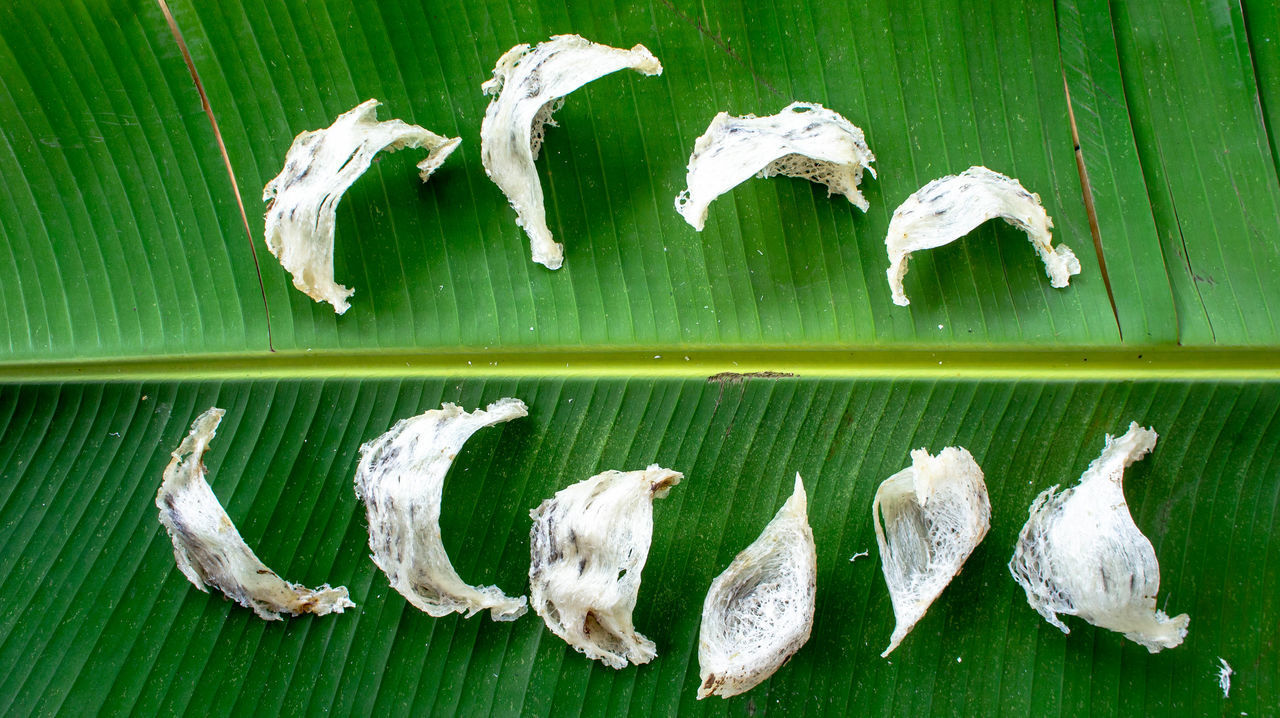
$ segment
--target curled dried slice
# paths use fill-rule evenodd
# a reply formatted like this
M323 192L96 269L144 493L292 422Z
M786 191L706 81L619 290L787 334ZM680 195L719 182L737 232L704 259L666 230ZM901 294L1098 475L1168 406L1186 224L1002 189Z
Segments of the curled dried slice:
M1059 493L1055 485L1039 495L1033 502L1009 566L1015 580L1024 588L1029 603L1050 623L1069 634L1058 614L1076 615L1097 626L1119 632L1154 653L1179 645L1186 636L1189 618L1186 614L1171 618L1155 607L1161 575L1153 546L1133 522L1123 492L1123 470L1155 448L1157 433L1134 422L1122 437L1107 436L1101 456L1090 464L1077 485Z
M285 581L261 562L245 543L205 479L206 471L202 459L225 412L215 406L201 414L172 456L156 498L160 519L172 540L177 566L193 585L205 592L210 585L265 620L279 620L281 612L295 615L309 613L321 616L355 606L344 587L331 588L328 584L312 589Z
M695 230L702 231L712 201L753 176L765 178L781 175L801 178L827 186L829 194L841 194L865 213L869 204L858 188L864 169L876 176L871 164L875 159L866 142L863 131L835 112L815 103L794 102L775 115L760 117L749 115L736 117L724 112L717 114L704 134L698 138L688 164L687 189L676 198L676 209Z
M555 125L551 115L563 105L563 97L587 83L618 70L629 68L646 75L662 74L662 64L641 44L627 50L594 43L576 35L558 35L532 48L526 44L516 45L498 60L492 79L482 84L482 91L496 97L489 103L481 128L482 162L487 174L504 193L517 214L517 223L530 237L533 261L557 270L563 263L563 246L554 241L546 223L543 194L534 162L540 152L546 124Z
M1080 273L1081 265L1072 251L1065 245L1051 246L1052 222L1041 204L1039 195L1029 192L1016 180L981 166L974 166L958 175L948 176L932 181L910 196L895 212L890 223L886 244L890 265L887 274L895 305L906 306L910 303L902 286L912 251L940 247L964 236L988 220L998 217L1025 232L1043 261L1052 287L1068 287L1070 277Z
M617 669L649 662L656 655L654 643L635 631L632 617L652 536L652 500L664 497L684 476L654 464L642 471L607 471L567 487L532 511L533 525L531 531L530 597L533 608L552 632L589 657Z
M387 576L391 586L415 606L436 618L456 612L470 616L488 608L494 621L512 621L527 612L526 597L509 598L496 586L471 586L462 581L452 565L443 545L439 526L444 478L466 440L479 429L528 415L526 405L516 398L503 398L483 409L468 413L453 403L401 421L385 434L363 445L355 479L355 490L366 506L372 560Z
M346 190L367 170L377 152L426 147L430 155L417 165L424 182L455 148L461 140L441 136L397 119L381 122L376 119L377 100L370 99L341 115L326 129L302 132L294 140L287 154L282 172L265 186L263 198L267 203L265 238L270 251L292 275L294 286L318 302L329 302L340 315L350 307L347 298L355 291L335 282L333 260L335 224L337 206Z
M802 480L797 473L794 492L755 541L735 557L729 567L714 580L704 601L699 646L700 681L698 700L714 694L725 698L746 692L768 678L809 640L815 609L816 575L816 548L807 517L807 502Z
M989 530L991 509L982 471L969 452L964 448L946 447L935 458L922 448L911 452L912 465L888 478L878 487L873 503L873 521L882 561L882 567L895 613L896 624L889 645L881 655L887 657L902 641L963 566L965 562Z

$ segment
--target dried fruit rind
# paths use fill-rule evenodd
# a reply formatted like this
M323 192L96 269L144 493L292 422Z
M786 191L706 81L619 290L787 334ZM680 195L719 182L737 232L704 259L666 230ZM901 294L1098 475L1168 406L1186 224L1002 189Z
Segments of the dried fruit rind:
M245 542L206 481L206 470L202 459L225 412L215 407L207 410L195 420L189 433L173 453L156 498L160 521L167 531L173 544L177 566L192 584L204 592L209 585L266 620L280 620L282 612L292 615L309 613L321 616L355 606L345 587L331 588L328 584L312 589L286 581L262 563Z
M704 602L699 645L700 682L698 700L714 694L727 698L747 691L767 679L807 642L812 631L816 593L816 548L807 517L807 502L802 480L797 473L794 491L757 539L734 558L730 566L713 581Z
M964 236L988 220L998 217L1025 232L1044 263L1046 273L1055 289L1068 286L1070 277L1080 273L1081 265L1072 251L1065 245L1052 246L1052 222L1041 204L1039 195L1028 191L1016 180L981 166L974 166L960 174L934 180L913 194L895 211L889 226L886 244L890 265L887 274L895 305L904 306L910 305L903 286L910 256L913 251L940 247Z
M294 286L318 302L329 302L340 315L349 308L348 298L355 291L335 282L333 258L336 211L343 194L368 168L377 152L413 148L427 148L430 155L417 165L424 182L459 144L460 139L444 137L397 119L380 122L376 119L377 100L370 99L341 115L326 129L302 132L294 140L286 156L283 171L265 186L263 198L267 203L265 239L270 251L292 275Z
M881 655L887 657L902 641L955 576L989 530L991 509L982 471L970 453L962 447L945 447L935 458L922 448L911 452L912 465L888 478L878 487L873 503L873 522L881 556L882 567L893 605L896 623L889 645Z
M664 497L684 475L654 464L641 471L607 471L567 487L532 511L533 525L531 531L530 600L533 608L552 632L580 652L615 669L648 662L656 656L655 644L635 630L632 617L652 536L652 500Z
M534 162L540 151L546 124L555 125L551 117L563 104L563 97L589 82L611 73L628 68L646 75L662 74L662 65L646 47L637 45L627 50L594 43L576 35L558 35L532 48L527 44L516 45L498 60L491 79L481 86L486 95L496 95L488 107L481 126L481 148L483 165L487 174L504 193L517 214L517 223L529 235L533 261L557 270L563 263L563 246L555 241L546 224L543 192Z
M688 164L687 187L676 199L676 209L695 230L703 230L711 202L753 176L765 178L782 175L802 178L827 186L829 194L841 194L865 213L869 204L858 188L865 170L875 177L871 164L875 159L867 144L862 130L837 113L815 103L794 102L775 115L760 117L754 115L732 116L725 112L717 114L704 134L698 138Z
M1102 455L1088 466L1078 485L1058 493L1056 484L1034 500L1009 567L1014 579L1024 588L1029 604L1050 623L1069 634L1058 614L1076 615L1097 626L1119 632L1154 653L1179 645L1186 636L1189 619L1186 613L1172 618L1155 607L1161 576L1153 546L1133 522L1123 492L1123 471L1155 448L1157 433L1134 422L1119 439L1107 434Z
M504 398L490 404L486 409L468 413L453 403L401 421L383 435L363 445L355 479L356 492L366 505L371 559L386 574L392 587L418 608L436 618L459 612L469 617L482 610L489 610L494 621L512 621L528 610L525 596L510 598L495 586L471 586L464 582L453 567L442 542L439 523L445 476L464 443L479 429L528 415L526 405L518 399Z

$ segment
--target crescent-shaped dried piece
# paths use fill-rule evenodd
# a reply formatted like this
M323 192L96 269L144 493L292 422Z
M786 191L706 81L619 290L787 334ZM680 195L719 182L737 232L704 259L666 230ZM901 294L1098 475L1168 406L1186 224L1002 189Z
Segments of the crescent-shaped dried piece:
M481 127L482 162L487 174L505 195L517 214L517 224L525 230L531 241L532 260L551 269L558 269L563 263L563 246L554 240L546 224L543 192L534 162L540 151L546 124L555 125L551 115L563 105L563 97L585 84L610 73L629 68L646 75L662 74L662 65L642 44L627 50L594 43L576 35L557 35L531 49L528 44L516 45L499 59L493 73L493 78L482 85L483 93L495 96L488 106Z
M802 480L797 473L794 492L755 541L735 557L729 567L714 580L704 601L699 644L700 682L698 700L714 694L726 698L744 693L767 679L808 641L813 624L816 594L816 548L807 517L807 502Z
M286 581L262 563L245 542L206 481L206 468L201 461L226 411L215 407L207 410L195 420L189 433L173 453L156 498L160 521L167 531L173 544L177 566L193 585L207 593L207 585L216 588L229 598L267 620L280 620L282 612L293 615L309 613L321 616L355 606L345 587L331 588L328 584L312 589Z
M871 164L875 159L866 142L863 131L839 114L816 103L793 102L776 115L760 117L754 115L732 116L725 112L717 114L704 134L698 138L688 164L687 187L676 199L676 209L695 230L702 231L712 201L753 176L765 178L782 175L801 178L827 186L829 194L842 194L855 206L865 212L869 205L859 188L864 169L875 177Z
M1068 286L1070 277L1081 273L1081 265L1072 251L1065 245L1051 246L1052 221L1042 206L1039 195L1028 191L1016 180L981 166L974 166L960 174L948 176L932 181L913 194L895 211L889 226L886 244L890 265L887 274L895 305L909 305L903 286L910 256L913 251L940 247L966 235L985 222L997 217L1024 231L1045 264L1046 273L1055 289Z
M635 630L632 617L652 537L652 500L664 497L684 476L654 464L641 471L607 471L567 487L532 511L533 524L531 531L530 597L533 608L552 632L580 652L615 669L648 662L656 656L655 644Z
M1031 505L1028 520L1021 532L1009 568L1015 580L1023 587L1030 605L1050 623L1069 634L1058 614L1076 615L1097 626L1121 633L1154 653L1180 645L1186 635L1190 618L1185 614L1171 618L1155 606L1161 575L1153 546L1133 522L1123 492L1123 471L1155 448L1157 433L1134 422L1119 439L1107 434L1102 455L1091 463L1077 485L1059 493L1055 485L1039 495Z
M294 286L318 302L330 302L338 315L350 308L347 299L355 291L335 282L333 260L336 211L343 194L368 168L377 152L426 147L430 155L417 165L424 182L455 148L461 139L444 137L397 119L381 122L376 119L377 100L371 99L341 115L326 129L302 132L294 140L287 154L282 172L265 186L263 198L267 203L265 239L270 251L292 275Z
M512 621L527 611L526 597L509 598L496 586L472 586L465 583L453 567L442 542L439 523L444 481L449 468L465 442L479 429L528 415L526 405L516 398L502 398L483 409L468 413L453 403L401 421L383 435L363 445L355 479L355 490L366 506L372 560L387 576L391 586L412 604L435 618L458 612L468 617L488 608L494 621Z
M923 448L911 452L912 465L888 478L878 487L873 503L873 521L882 561L882 567L895 613L896 624L889 645L881 655L886 658L902 641L955 576L989 530L991 509L982 471L970 453L965 448L946 447L934 458Z

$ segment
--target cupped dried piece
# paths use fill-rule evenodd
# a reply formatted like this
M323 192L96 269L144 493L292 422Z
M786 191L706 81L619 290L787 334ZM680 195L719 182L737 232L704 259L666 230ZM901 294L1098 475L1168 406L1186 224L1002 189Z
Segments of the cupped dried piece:
M704 601L699 646L700 681L698 700L714 694L726 698L746 692L768 678L808 641L813 624L816 592L816 548L807 517L807 500L800 474L796 475L794 492L755 541L735 557L729 567L714 580Z
M282 612L293 615L309 613L321 616L355 606L345 587L332 588L326 583L315 590L285 581L261 562L244 541L208 484L202 459L226 411L213 407L201 414L172 456L156 498L160 521L166 529L172 542L177 566L193 585L205 593L210 585L265 620L280 620Z
M453 567L442 542L439 523L445 476L463 445L477 430L528 415L526 404L515 398L502 398L483 409L468 413L453 403L401 421L383 435L363 445L355 479L356 494L366 504L371 559L387 576L391 586L412 604L435 618L458 612L468 617L488 608L494 621L510 621L518 618L528 610L525 596L510 598L495 586L472 586L465 583Z
M302 132L294 140L287 154L282 172L265 186L263 198L267 203L265 239L270 251L292 275L294 286L318 302L329 302L340 315L350 307L347 298L355 291L339 284L334 279L334 238L337 207L344 193L368 168L377 152L413 148L427 148L430 154L418 166L422 180L426 181L430 175L459 144L460 139L444 137L397 119L380 122L376 119L377 100L371 99L341 115L326 129Z
M998 217L1025 232L1043 261L1052 287L1059 288L1068 286L1070 277L1081 273L1081 265L1072 251L1065 245L1051 246L1052 221L1041 204L1039 195L1026 190L1019 181L981 166L974 166L960 174L948 176L932 181L910 196L895 212L890 222L886 244L890 265L887 274L895 305L904 306L910 304L903 287L909 257L913 251L940 247L964 236L988 220Z
M498 60L491 79L481 86L486 95L497 95L489 104L481 125L481 148L483 165L487 174L505 195L517 214L517 223L529 235L533 261L557 270L563 263L563 246L554 241L546 223L543 193L534 163L540 151L546 124L555 125L551 115L563 105L563 97L585 84L610 73L629 68L645 75L662 74L662 64L641 44L627 50L594 43L576 35L558 35L532 48L527 44L516 45Z
M641 471L607 471L567 487L532 511L533 524L531 531L530 597L533 608L552 632L580 652L615 669L649 662L656 654L654 643L635 630L632 617L652 536L652 500L664 497L684 475L654 464Z
M970 453L962 447L946 447L935 457L922 448L911 452L912 465L888 478L878 487L873 503L873 521L882 561L882 567L897 620L889 645L881 655L886 658L901 642L956 575L989 530L991 509L982 471Z
M842 194L855 206L865 212L869 204L859 189L864 169L875 176L871 164L875 159L866 142L863 131L839 114L816 103L793 102L776 115L758 117L754 115L732 116L725 112L717 114L704 134L698 138L688 164L687 189L676 198L676 209L695 230L702 231L712 201L753 176L765 178L782 175L801 178L827 186L829 194Z
M1076 615L1097 626L1119 632L1154 653L1179 645L1186 636L1189 619L1186 613L1172 618L1155 607L1161 576L1153 546L1133 522L1123 492L1123 471L1155 448L1157 433L1134 422L1122 437L1107 436L1101 456L1090 464L1077 485L1059 493L1055 485L1039 495L1030 507L1029 518L1021 532L1009 568L1015 580L1024 588L1029 603L1050 623L1069 634L1058 614Z

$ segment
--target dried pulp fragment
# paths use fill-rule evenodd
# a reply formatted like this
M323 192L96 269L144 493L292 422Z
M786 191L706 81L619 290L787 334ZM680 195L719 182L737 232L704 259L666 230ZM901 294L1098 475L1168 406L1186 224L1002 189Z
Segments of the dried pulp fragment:
M895 212L890 222L886 244L890 265L887 274L895 305L906 306L910 303L902 286L912 251L940 247L964 236L986 221L998 217L1025 232L1042 259L1052 287L1066 287L1071 276L1079 274L1082 267L1073 252L1063 244L1053 248L1051 241L1052 222L1041 204L1039 196L1028 191L1016 180L981 166L974 166L960 174L934 180L910 196Z
M991 509L982 471L965 448L946 447L935 458L922 448L911 452L912 465L888 478L878 487L873 503L873 521L882 561L882 568L894 608L896 623L889 645L881 655L888 656L901 642L954 577L989 530Z
M391 586L415 606L436 618L456 612L470 616L487 608L495 621L513 621L527 611L526 597L510 598L495 586L471 586L462 581L454 569L442 543L439 524L444 478L465 441L479 429L528 415L526 405L518 399L504 398L470 414L453 403L398 422L389 432L363 445L355 479L356 492L366 505L372 561L387 575Z
M281 612L295 615L310 613L321 616L355 606L344 587L332 588L326 584L314 590L286 581L262 563L245 543L206 481L202 458L225 412L219 408L210 408L196 419L189 434L172 455L156 499L160 520L171 538L178 567L191 583L204 592L210 585L265 620L279 620Z
M794 492L757 539L737 556L726 570L713 581L704 602L699 645L700 683L698 699L713 695L728 697L744 693L768 678L808 640L813 625L816 587L816 548L807 517L807 501L801 478L797 473Z
M417 165L424 182L458 145L460 139L444 137L397 119L383 122L375 120L378 101L370 99L338 117L329 128L298 134L288 152L282 172L265 186L263 198L267 203L266 224L266 243L271 252L292 275L294 286L317 301L329 302L340 315L350 307L347 299L354 291L335 282L333 259L336 210L343 194L368 168L377 152L426 147L430 155Z
M703 230L710 203L752 176L767 177L782 175L802 178L827 186L829 194L841 194L865 213L869 205L858 188L864 169L876 176L871 164L875 159L865 140L863 131L835 112L815 103L794 102L775 115L764 117L750 115L735 117L723 112L717 114L704 134L698 138L688 164L687 187L676 199L676 209L696 231Z
M684 476L655 464L642 471L608 471L565 488L532 511L530 583L530 599L535 610L551 631L584 654L617 669L648 662L656 655L654 643L635 631L632 617L652 536L652 500L664 497Z
M517 223L530 236L533 261L557 270L563 263L563 246L555 242L546 224L543 193L534 163L540 151L546 124L556 125L551 118L563 103L561 98L589 82L619 70L629 68L646 75L660 74L663 66L642 44L627 50L594 43L576 35L558 35L532 48L526 44L517 45L499 59L493 73L493 78L482 85L484 93L497 96L489 104L481 126L482 162L487 174L503 192L517 213Z
M1069 634L1058 614L1076 615L1095 625L1122 633L1153 653L1179 645L1186 636L1189 617L1185 614L1171 618L1155 607L1161 575L1153 546L1134 524L1123 495L1123 470L1154 449L1158 435L1134 422L1119 439L1107 435L1102 455L1090 464L1077 485L1059 493L1055 485L1039 495L1031 505L1029 518L1022 530L1009 568L1017 582L1024 588L1029 603L1050 623Z

